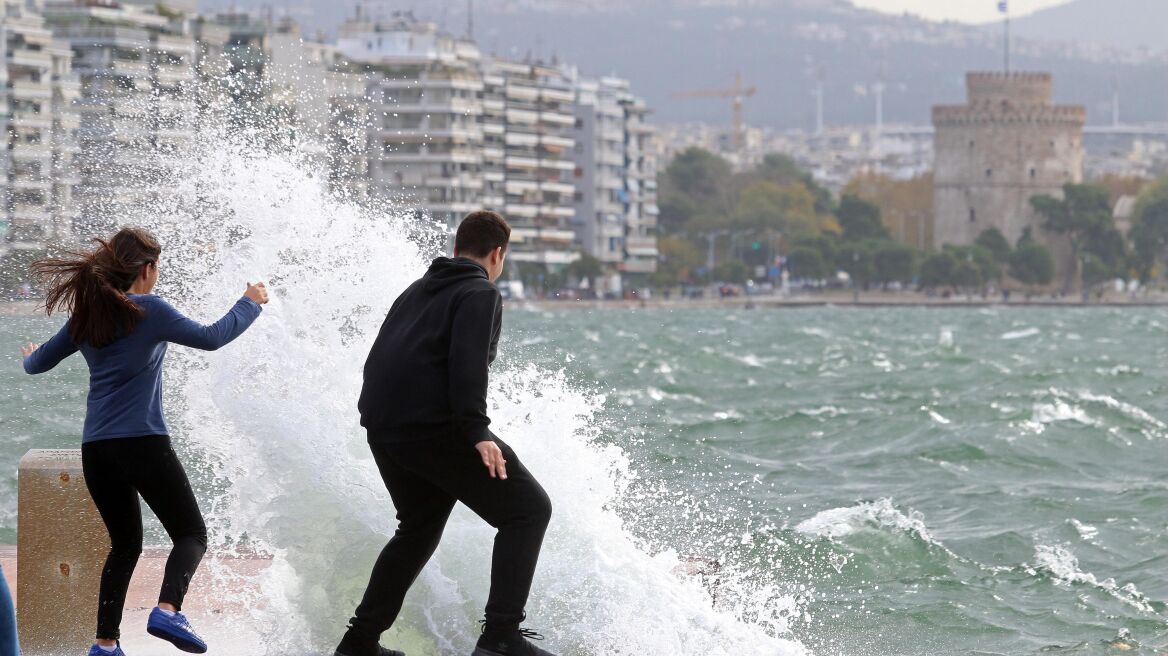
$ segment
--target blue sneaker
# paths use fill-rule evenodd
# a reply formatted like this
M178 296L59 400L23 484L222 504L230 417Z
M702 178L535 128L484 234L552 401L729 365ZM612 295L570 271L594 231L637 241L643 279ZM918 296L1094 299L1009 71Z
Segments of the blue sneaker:
M113 651L107 651L95 643L92 646L89 652L88 656L125 656L125 654L120 647L120 643L119 641Z
M147 633L172 643L180 650L192 653L204 653L208 650L206 643L196 634L185 616L180 611L169 616L156 606L151 613L148 620Z

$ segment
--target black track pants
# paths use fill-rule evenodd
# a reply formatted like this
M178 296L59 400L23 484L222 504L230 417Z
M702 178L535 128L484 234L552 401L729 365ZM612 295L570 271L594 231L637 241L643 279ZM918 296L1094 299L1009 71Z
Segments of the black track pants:
M521 462L511 448L496 438L507 462L507 480L491 478L476 449L459 440L447 438L405 443L390 444L370 443L374 457L397 511L398 529L376 561L366 593L351 620L347 642L370 644L392 625L401 609L405 594L436 549L454 504L460 501L498 531L494 542L490 592L486 610L487 625L500 628L517 626L522 620L543 539L552 512L548 495Z
M118 640L127 590L142 549L143 534L139 494L159 519L173 542L173 547L166 564L159 602L172 604L181 609L188 585L207 548L207 531L191 486L167 436L144 436L103 440L82 444L83 468L86 484L109 533L112 545L101 576L96 638Z

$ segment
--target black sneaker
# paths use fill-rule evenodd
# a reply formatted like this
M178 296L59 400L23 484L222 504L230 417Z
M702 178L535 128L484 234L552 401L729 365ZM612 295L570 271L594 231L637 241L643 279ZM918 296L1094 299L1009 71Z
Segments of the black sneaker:
M543 640L543 636L533 631L526 629L518 629L510 632L496 633L489 633L485 631L478 641L472 656L556 656L549 652L539 648L532 644L529 640Z
M404 652L384 648L379 646L380 651L378 656L405 656ZM340 647L335 651L334 656L354 656L343 651Z

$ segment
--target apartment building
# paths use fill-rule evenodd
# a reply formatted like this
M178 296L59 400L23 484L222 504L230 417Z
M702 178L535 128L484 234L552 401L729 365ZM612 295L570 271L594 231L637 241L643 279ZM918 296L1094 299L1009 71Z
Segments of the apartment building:
M573 171L577 168L573 159L575 114L573 104L575 97L572 81L559 68L532 63L490 58L483 65L484 196L483 204L502 213L513 227L508 258L529 273L555 272L580 257L571 221L575 213Z
M396 200L420 216L429 216L452 229L467 212L482 208L484 147L481 57L477 45L440 32L433 23L417 21L409 13L396 13L388 20L367 19L359 15L342 26L336 50L344 61L343 71L365 76L365 101L368 124L366 139L368 192L371 197Z
M578 188L575 198L575 217L573 223L578 241L584 251L602 262L606 272L603 292L619 293L624 289L644 285L648 274L655 272L658 255L656 237L658 208L657 200L655 132L647 120L650 111L642 100L631 93L629 81L614 77L588 79L572 73L575 79L575 175Z
M110 0L81 0L76 3L48 3L43 10L46 22L56 37L69 43L74 54L73 68L80 80L78 152L75 162L79 180L74 192L81 212L74 229L79 237L105 233L128 216L154 206L159 196L166 193L164 184L175 158L191 142L197 115L194 94L188 92L193 85L196 47L190 27L190 14L164 5L121 4Z
M71 70L72 53L67 44L53 38L41 16L21 2L5 2L0 8L0 42L3 46L4 64L0 71L3 87L0 98L5 108L1 118L5 143L0 211L0 253L9 249L40 249L50 242L71 240L76 209L72 197L75 178L72 172L72 160L75 152L78 117L72 105L79 93L79 85Z

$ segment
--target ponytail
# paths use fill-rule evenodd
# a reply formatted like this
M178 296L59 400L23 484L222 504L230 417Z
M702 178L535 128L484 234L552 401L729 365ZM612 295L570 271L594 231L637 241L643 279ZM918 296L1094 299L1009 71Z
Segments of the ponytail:
M75 344L87 344L100 348L133 331L144 312L126 294L145 266L156 263L162 249L152 235L143 229L123 228L109 240L95 239L98 247L88 252L72 252L61 258L46 258L32 263L31 270L47 289L44 305L48 314L58 311L70 312L69 329L70 337Z

